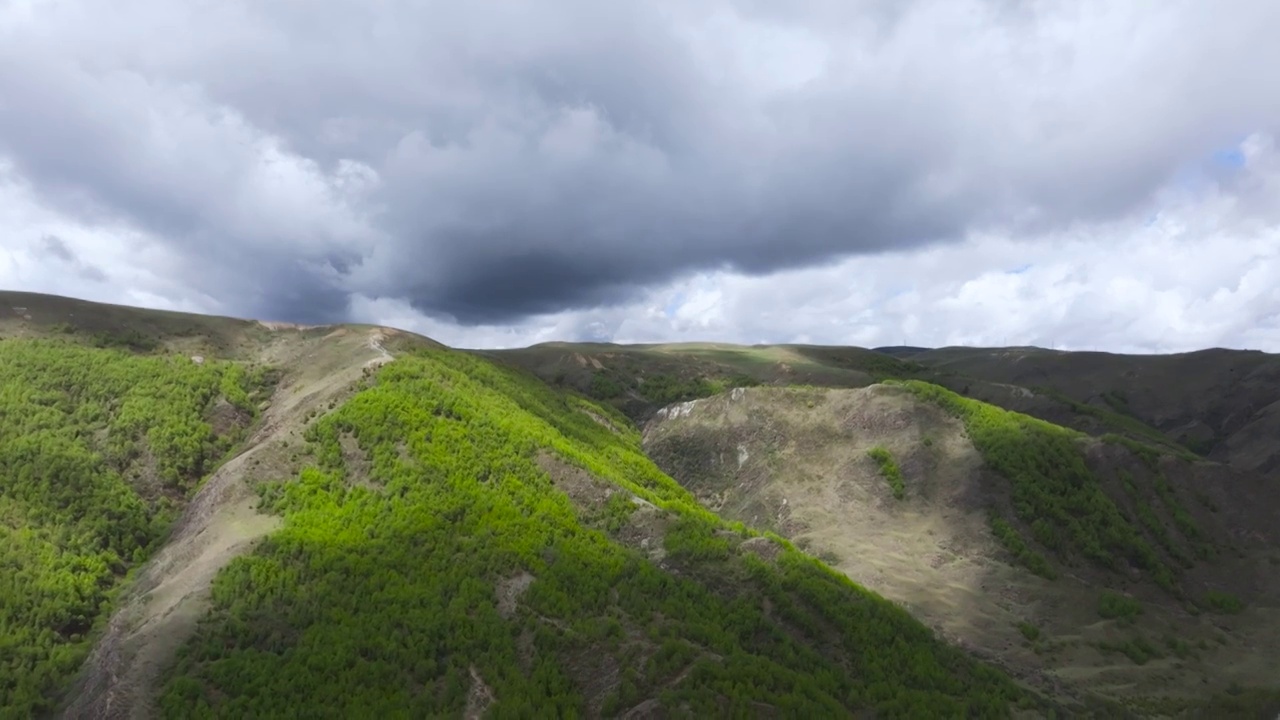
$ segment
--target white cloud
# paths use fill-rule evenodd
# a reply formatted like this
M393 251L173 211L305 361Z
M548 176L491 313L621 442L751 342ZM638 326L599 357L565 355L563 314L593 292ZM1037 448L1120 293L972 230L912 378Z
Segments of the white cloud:
M1277 225L1280 221L1280 94L1269 90L1280 49L1271 36L1280 12L1273 2L1124 4L1094 0L1065 4L969 0L650 3L602 14L590 3L562 0L505 14L470 5L336 2L317 8L232 1L201 6L130 0L108 6L72 1L0 4L0 164L0 284L120 302L311 321L350 318L407 326L454 344L511 346L554 339L797 341L861 344L1035 344L1127 350L1172 350L1219 344L1276 348ZM1238 145L1238 161L1215 162L1213 153ZM459 326L445 312L492 324Z

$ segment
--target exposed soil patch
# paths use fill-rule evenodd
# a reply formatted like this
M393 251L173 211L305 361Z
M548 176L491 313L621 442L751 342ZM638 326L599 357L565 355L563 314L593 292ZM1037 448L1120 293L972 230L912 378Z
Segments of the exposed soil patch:
M580 410L598 424L608 429L616 434L620 432L618 428L609 420L599 414L584 408Z
M340 433L339 442L346 471L347 481L352 484L372 489L379 489L382 485L373 479L372 465L365 451L360 447L357 439L351 433Z
M536 463L551 477L557 488L566 493L587 518L602 509L613 494L626 491L596 478L587 471L571 465L544 451L537 456ZM651 560L660 563L666 556L663 541L670 522L666 512L640 498L632 496L630 500L638 506L630 515L627 522L616 534L616 539L625 544L646 553Z
M208 411L207 419L214 433L220 436L231 436L249 425L252 421L252 415L248 412L233 405L224 398L219 398Z
M548 474L557 487L568 495L575 504L586 510L595 510L603 507L612 493L619 490L612 484L599 480L585 470L569 464L547 452L540 452L535 459L538 467Z
M666 716L659 701L655 699L649 699L628 710L619 717L623 720L658 720Z
M783 549L776 542L765 537L753 537L742 542L738 547L742 550L753 554L769 562L774 562Z
M591 647L587 647L567 657L565 661L565 669L573 680L576 687L582 694L586 705L587 717L597 718L602 716L602 710L605 700L620 685L620 667L613 654Z
M522 572L514 576L501 581L496 588L498 611L503 618L511 618L515 613L520 598L536 578L527 572Z
M467 720L479 720L484 717L490 706L497 700L493 691L484 681L475 666L470 666L470 672L472 683L463 717Z
M664 540L671 522L666 512L648 503L643 503L630 515L627 522L618 532L616 537L620 542L646 553L650 559L665 568L662 562L666 556Z

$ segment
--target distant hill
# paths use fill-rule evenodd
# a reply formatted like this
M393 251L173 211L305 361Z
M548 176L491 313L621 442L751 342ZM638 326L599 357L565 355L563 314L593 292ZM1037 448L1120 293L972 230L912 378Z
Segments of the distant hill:
M894 357L906 359L929 350L929 348L910 346L887 346L874 348L874 351L889 355Z
M945 348L916 355L913 360L936 370L956 372L976 379L1034 389L1072 402L1076 414L1119 416L1143 423L1198 454L1242 468L1271 473L1280 468L1280 357L1255 351L1214 349L1169 355L1121 355L1092 352L1067 353L1028 348L979 350L963 348Z

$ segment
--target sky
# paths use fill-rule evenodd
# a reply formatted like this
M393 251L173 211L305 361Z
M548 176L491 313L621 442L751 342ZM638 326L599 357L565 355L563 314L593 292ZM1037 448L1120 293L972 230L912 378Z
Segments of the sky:
M133 305L304 323L367 322L406 328L461 347L513 347L548 341L807 343L861 345L1021 345L1120 352L1176 352L1216 346L1280 351L1280 48L1280 4L1270 0L1193 1L883 0L712 0L445 2L386 0L163 2L159 0L0 0L0 287Z

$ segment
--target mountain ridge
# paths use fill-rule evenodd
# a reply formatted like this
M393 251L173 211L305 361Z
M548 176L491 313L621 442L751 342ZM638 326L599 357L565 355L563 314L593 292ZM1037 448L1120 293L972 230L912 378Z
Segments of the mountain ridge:
M518 350L453 350L414 334L375 326L304 326L131 309L47 296L0 293L0 346L76 349L109 364L148 358L269 373L272 384L238 446L204 476L163 548L118 580L112 618L100 617L94 652L58 712L64 717L259 715L309 686L307 665L362 656L407 679L413 694L380 675L360 675L363 690L329 696L330 709L361 698L363 706L504 717L555 705L594 716L745 712L764 714L819 708L875 709L885 717L933 706L935 713L1132 716L1276 711L1258 662L1269 662L1264 640L1245 642L1275 610L1275 587L1230 586L1196 557L1195 532L1264 578L1275 501L1241 503L1230 488L1270 492L1259 466L1241 467L1242 486L1145 418L1145 394L1135 394L1137 411L1123 414L1072 374L1062 389L1024 387L997 358L970 375L954 366L981 363L980 351L935 355L813 345L654 344L645 346L551 343ZM1079 457L1122 519L1183 582L1205 582L1170 596L1151 579L1091 566L1084 534L1055 551L1015 504L1023 470L990 454L991 442L1033 447L1038 426L997 407L1064 419L1064 439L1093 430ZM438 608L471 638L427 664L396 643L381 613L405 602L395 570L378 559L405 552L441 574L474 562L476 581L444 581L429 592L464 593L482 622ZM580 556L612 559L594 573L640 594L596 597L563 561ZM653 616L652 582L674 583L704 615ZM936 575L968 563L1001 580L985 587ZM814 683L795 674L817 647L836 660ZM1016 685L938 640L912 617L1016 678ZM862 649L885 642L900 670L885 676ZM1011 548L1044 555L1058 579L1038 578ZM381 517L436 518L397 536ZM523 538L554 529L547 553L522 550ZM414 544L417 537L437 537L454 562ZM1164 642L1173 627L1216 646ZM345 576L309 575L317 563L352 568ZM1102 606L1126 608L1136 600L1140 614L1101 618ZM990 417L1007 429L987 439L976 419ZM938 564L937 537L950 538L952 560ZM744 416L706 413L743 404L755 408ZM915 650L879 638L892 626ZM1023 599L1001 600L1000 584L1023 589ZM473 524L487 507L508 520ZM541 529L519 517L562 518ZM433 535L446 527L475 528L460 536ZM99 443L91 424L76 442ZM211 399L203 423L221 422ZM932 582L951 593L920 595ZM1225 522L1249 537L1230 537Z

